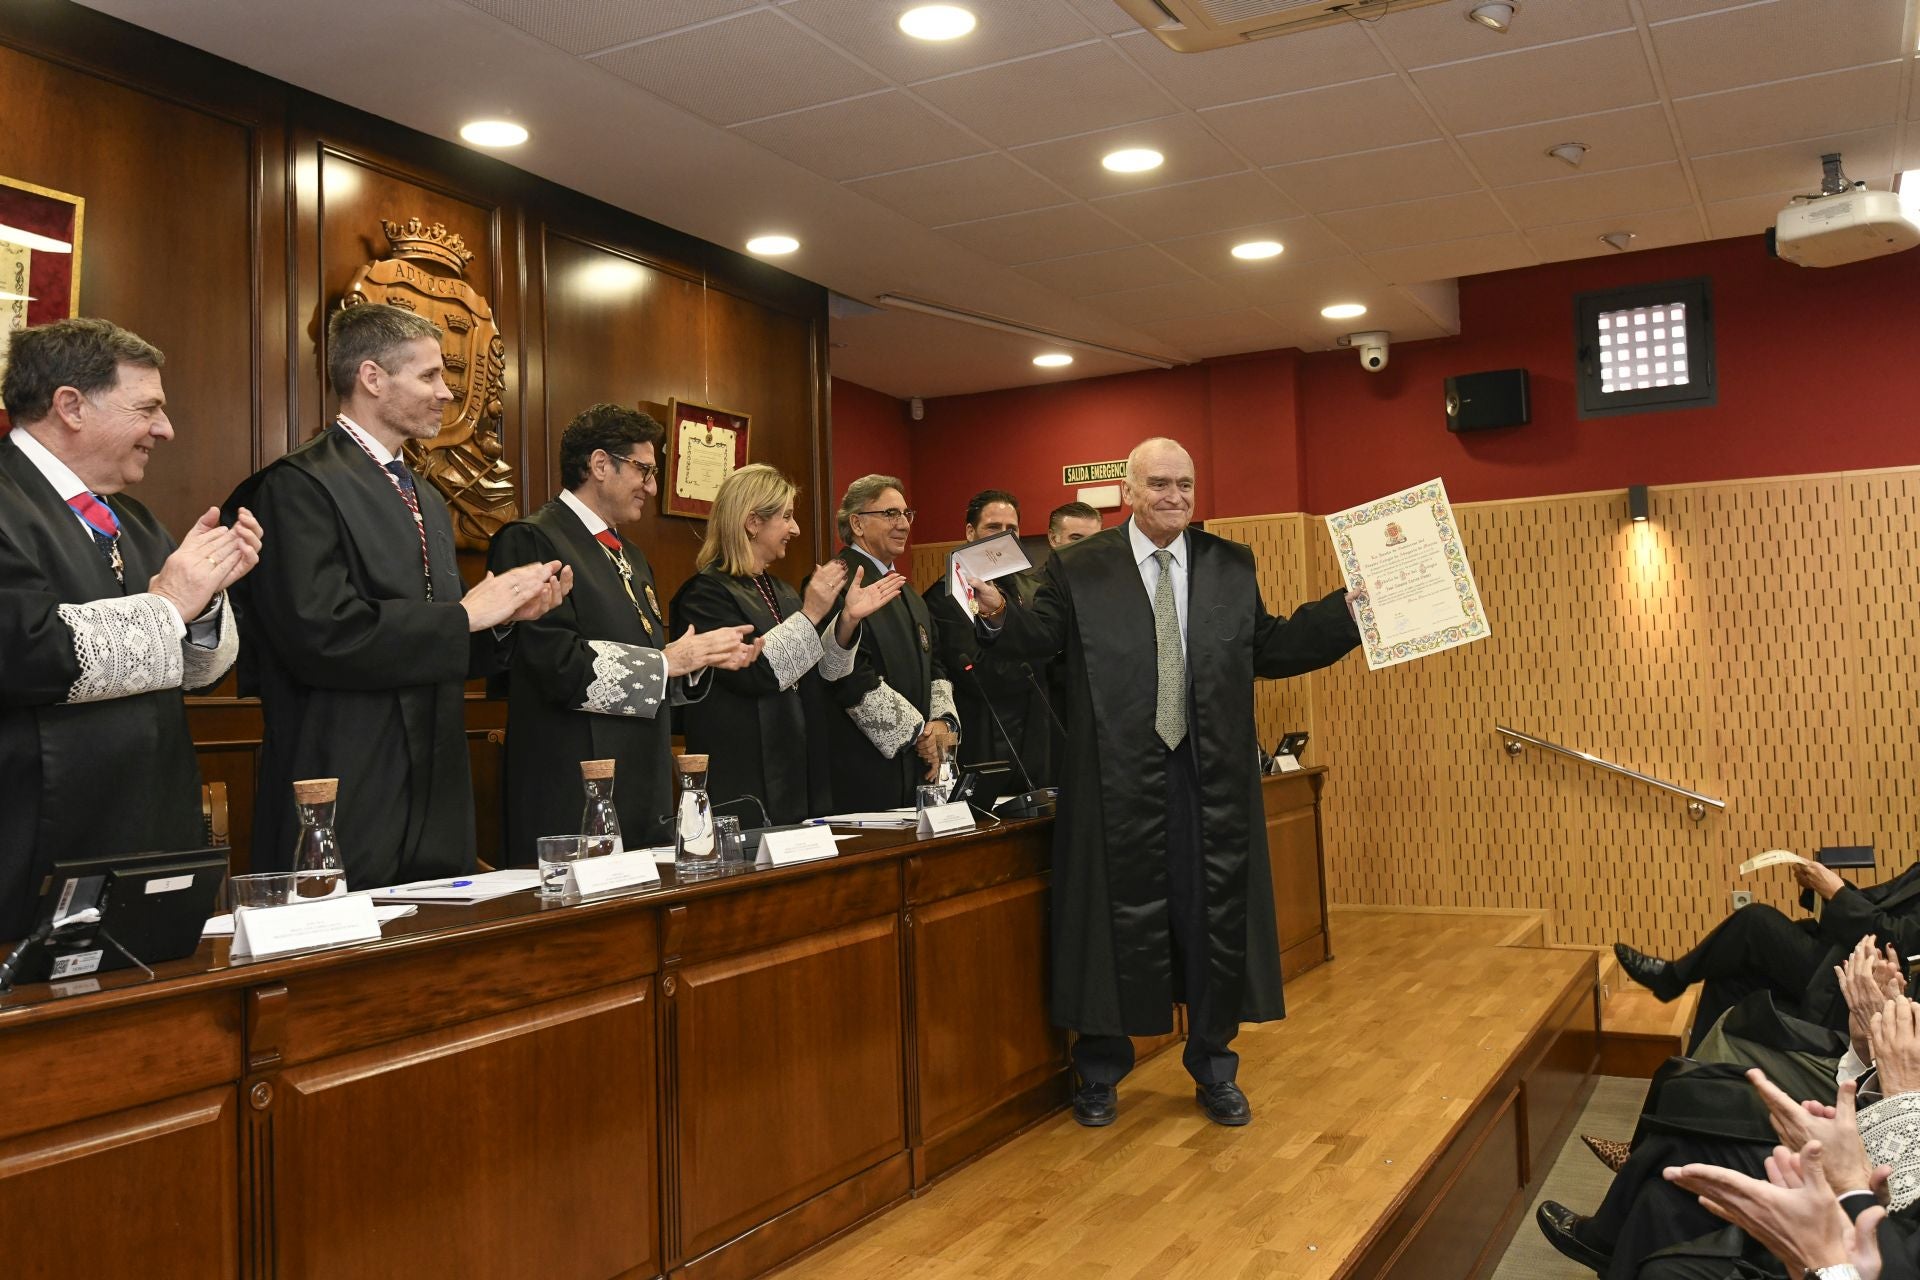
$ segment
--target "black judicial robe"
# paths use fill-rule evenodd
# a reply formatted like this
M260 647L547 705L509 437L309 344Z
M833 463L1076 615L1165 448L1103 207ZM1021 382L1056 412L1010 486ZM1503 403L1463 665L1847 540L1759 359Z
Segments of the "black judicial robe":
M954 601L945 575L924 594L935 629L935 649L953 682L955 706L967 732L958 755L963 762L1005 760L1023 765L1035 788L1053 785L1052 728L1044 686L1050 675L1048 663L1007 657L981 644L973 624ZM1002 591L1012 591L1022 603L1031 603L1038 588L1038 575L1022 573L1005 576L996 583ZM1021 791L1017 768L1004 793ZM997 727L988 709L989 700L1000 721Z
M670 841L673 797L670 703L702 696L707 682L667 681L661 648L666 632L650 566L631 541L624 548L633 575L631 600L610 557L570 507L556 500L502 529L493 539L488 563L495 573L523 564L559 559L574 570L574 584L568 599L538 620L517 625L505 685L508 714L504 787L507 862L531 866L539 836L579 832L584 805L581 761L615 759L614 796L625 849L641 849ZM650 635L634 605L637 600L653 630Z
M949 677L932 646L932 622L923 597L908 588L862 623L852 673L827 685L828 698L840 711L829 716L827 733L834 812L853 812L912 806L916 786L925 776L925 764L912 746L925 722L943 713L954 713ZM855 570L864 570L863 583L872 583L880 573L872 559L849 546L837 557L848 565L849 582ZM845 591L823 624L823 631L837 622Z
M1157 653L1152 607L1123 523L1056 552L1031 607L1010 602L994 645L1009 656L1041 658L1064 652L1067 738L1052 864L1052 1016L1055 1024L1092 1034L1154 1035L1168 1032L1174 1000L1165 862L1166 748L1156 733ZM1257 762L1253 680L1300 675L1329 665L1358 645L1358 633L1339 590L1283 619L1265 612L1249 548L1190 527L1187 625L1188 727L1199 779L1214 1007L1237 1011L1240 1022L1284 1017L1280 961Z
M234 588L250 640L241 662L241 691L261 697L265 728L256 791L252 866L255 871L291 870L297 827L291 784L298 779L336 776L340 782L335 828L350 887L369 888L469 872L476 866L474 807L464 720L464 680L488 673L498 654L489 631L470 635L447 503L425 478L415 486L429 545L433 599L427 600L419 537L410 510L379 465L336 424L246 480L227 501L226 512L248 506L263 527L260 565Z
M710 670L713 687L706 698L685 708L683 719L686 750L709 755L708 792L716 807L751 795L763 803L768 821L781 825L830 812L832 801L825 751L827 716L841 714L829 704L815 667L821 656L820 639L800 611L803 598L786 582L768 575L779 611L776 617L751 579L730 575L711 565L688 580L674 597L670 611L674 628L700 631L751 624L757 637L769 637L767 651L741 671ZM728 808L748 828L760 825L760 815L749 802Z
M211 684L223 674L228 659L198 667L174 635L170 605L141 593L176 545L140 502L122 494L105 499L120 521L125 590L73 512L11 439L0 438L0 827L0 941L29 933L41 881L56 859L158 850L189 850L205 844L199 796L201 778L184 711L180 683Z

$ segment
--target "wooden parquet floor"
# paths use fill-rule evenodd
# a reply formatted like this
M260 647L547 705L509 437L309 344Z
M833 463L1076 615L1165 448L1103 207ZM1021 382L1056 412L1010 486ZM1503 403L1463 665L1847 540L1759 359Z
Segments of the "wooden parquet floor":
M1522 922L1516 915L1342 908L1332 917L1335 960L1287 984L1288 1019L1244 1029L1235 1044L1255 1122L1239 1130L1214 1126L1197 1109L1176 1047L1140 1065L1120 1088L1120 1119L1105 1130L1082 1130L1063 1112L781 1272L782 1280L985 1280L1112 1280L1123 1278L1335 1277L1439 1150L1480 1093L1496 1079L1589 956L1574 952L1502 945Z

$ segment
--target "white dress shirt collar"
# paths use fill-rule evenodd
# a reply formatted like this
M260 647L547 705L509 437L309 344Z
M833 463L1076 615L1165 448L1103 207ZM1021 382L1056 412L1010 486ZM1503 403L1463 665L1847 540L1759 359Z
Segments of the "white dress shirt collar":
M894 565L882 561L864 548L855 543L849 543L848 545L875 565L883 575L894 572ZM865 585L872 585L870 582Z
M359 424L343 413L336 418L374 458L383 468L394 459L395 455L385 445Z
M582 522L591 536L596 536L609 528L607 522L603 519L571 491L563 489L559 495L559 501L573 512Z
M27 430L18 428L11 433L12 439L20 450L37 468L63 501L90 491L72 470Z
M1144 565L1159 549L1130 516L1126 523L1131 547L1137 564ZM1171 552L1174 561L1183 571L1186 567L1187 540L1184 529L1165 549Z

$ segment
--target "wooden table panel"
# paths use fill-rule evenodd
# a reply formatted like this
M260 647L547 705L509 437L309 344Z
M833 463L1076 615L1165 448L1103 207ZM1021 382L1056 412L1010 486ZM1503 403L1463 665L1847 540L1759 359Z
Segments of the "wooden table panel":
M348 1276L533 1276L587 1280L658 1273L653 980L645 979L279 1072L252 1083L251 1100L267 1084L272 1092L266 1111L251 1111L252 1145L268 1168L256 1173L260 1220L252 1224L257 1254L271 1260L279 1280L326 1280Z
M1028 824L991 829L959 841L942 841L932 845L926 853L907 858L905 868L907 904L914 906L1029 877L1046 875L1051 867L1051 823L1033 830Z
M9 1275L115 1277L236 1277L238 1272L237 1090L229 1085L0 1142L0 1248Z
M904 1038L898 916L890 915L687 969L667 978L668 1054L673 1074L667 1158L678 1193L678 1258L693 1258L870 1166L906 1150L902 1045Z
M850 866L828 863L811 868L813 872L758 885L744 879L739 882L744 891L709 895L666 910L662 950L664 961L700 961L811 935L821 930L898 911L900 903L900 873L897 860Z

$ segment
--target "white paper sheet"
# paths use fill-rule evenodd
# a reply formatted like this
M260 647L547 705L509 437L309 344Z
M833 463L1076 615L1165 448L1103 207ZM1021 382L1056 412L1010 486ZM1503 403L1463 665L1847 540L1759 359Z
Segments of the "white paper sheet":
M480 902L538 888L539 874L537 868L515 868L459 877L435 879L374 890L372 894L376 902L435 903L467 904Z
M1376 670L1454 648L1491 635L1488 622L1442 480L1436 479L1326 517L1326 524L1349 592L1366 595L1357 617L1368 668Z

